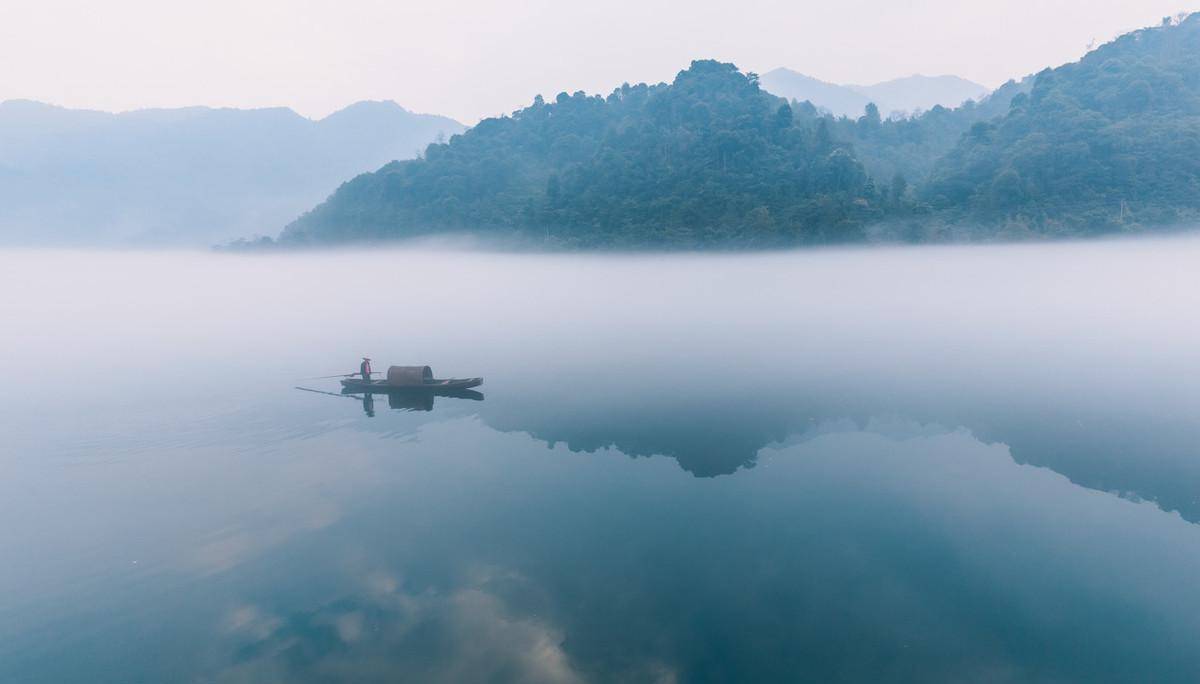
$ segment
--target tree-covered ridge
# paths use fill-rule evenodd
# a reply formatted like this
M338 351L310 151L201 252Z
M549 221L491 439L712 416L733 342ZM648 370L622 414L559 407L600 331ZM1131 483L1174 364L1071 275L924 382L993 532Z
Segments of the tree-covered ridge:
M1178 23L1130 33L1091 52L1078 62L1040 73L1029 95L1016 97L1007 115L993 122L977 122L937 167L922 194L937 208L984 220L1016 222L1042 232L1078 233L1120 229L1140 224L1168 222L1192 216L1200 206L1200 15L1193 15Z
M1142 228L1200 217L1200 14L1123 36L1072 63L1002 87L987 98L953 109L938 107L915 116L884 119L873 104L858 118L829 116L807 102L787 102L760 89L756 76L716 61L696 61L670 84L623 86L606 97L561 93L552 104L539 99L511 116L489 119L444 144L431 145L422 159L393 163L347 182L330 199L286 228L281 240L295 244L396 238L443 232L467 232L529 237L554 245L578 247L750 247L848 241L871 237L906 240L1045 235L1084 235Z
M552 104L539 99L510 117L490 119L445 144L430 145L423 159L393 163L347 182L331 199L293 223L284 232L283 241L310 242L403 237L443 231L500 231L540 236L557 244L580 246L696 246L720 244L761 245L853 239L873 210L874 191L849 145L835 142L824 123L796 120L788 103L761 90L754 76L741 73L731 64L697 60L671 84L623 86L606 97L560 94Z

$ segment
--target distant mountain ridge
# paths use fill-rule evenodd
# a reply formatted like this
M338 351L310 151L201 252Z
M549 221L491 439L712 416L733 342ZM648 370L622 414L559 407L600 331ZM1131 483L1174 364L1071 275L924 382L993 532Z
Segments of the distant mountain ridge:
M462 124L446 117L412 113L392 101L361 101L318 120L308 119L287 108L221 109L202 107L139 110L120 113L70 109L28 100L0 101L0 244L207 245L249 234L268 233L330 194L347 177L378 168L390 161L415 157L430 143L466 130Z
M838 116L856 117L862 115L868 103L874 102L884 116L897 112L911 113L928 110L938 105L949 108L957 107L967 100L978 100L988 94L988 87L953 75L933 76L915 75L891 80L871 85L843 85L826 82L787 68L779 68L762 75L759 80L766 91L790 100L807 101Z
M846 86L826 82L786 68L779 68L761 75L760 84L766 91L789 100L811 103L817 107L828 111L836 116L860 116L871 101L869 97Z
M895 111L911 113L919 110L924 111L940 105L949 108L958 107L968 100L978 100L990 93L990 88L954 75L927 76L918 74L866 86L850 85L849 87L874 101L885 114Z

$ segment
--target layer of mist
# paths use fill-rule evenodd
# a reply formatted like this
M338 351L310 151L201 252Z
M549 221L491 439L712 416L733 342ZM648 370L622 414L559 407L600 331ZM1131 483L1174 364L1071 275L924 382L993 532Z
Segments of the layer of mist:
M614 446L634 455L669 454L695 475L727 474L752 463L759 448L832 421L890 416L967 429L1016 447L1016 457L1058 469L1099 490L1133 491L1200 519L1200 510L1185 489L1200 478L1187 457L1200 390L1180 373L1200 361L1200 327L1190 314L1200 298L1192 262L1200 248L1195 237L1033 246L838 250L757 255L631 256L526 255L418 249L253 255L7 251L2 278L10 297L1 313L16 325L0 370L28 391L9 397L12 412L47 401L69 383L73 399L104 414L103 404L176 397L284 387L294 378L353 371L360 355L372 355L377 364L431 364L441 375L484 376L490 400L478 408L490 424L585 450Z

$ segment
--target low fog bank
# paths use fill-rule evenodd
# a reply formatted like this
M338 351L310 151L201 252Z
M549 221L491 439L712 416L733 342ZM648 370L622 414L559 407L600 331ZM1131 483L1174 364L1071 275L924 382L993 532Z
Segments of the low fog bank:
M0 252L1 315L14 324L4 370L24 376L71 371L71 359L104 359L105 369L153 367L170 375L189 360L219 361L236 369L340 369L368 352L381 364L427 362L450 372L471 372L509 379L563 373L574 382L624 382L636 387L719 379L721 386L813 382L889 384L969 382L1020 388L1023 383L1085 397L1100 386L1157 397L1193 390L1177 376L1197 357L1200 238L1180 238L1034 245L825 250L760 254L606 255L520 254L422 248L257 255L16 250Z
M661 244L580 246L565 243L539 231L437 231L405 237L375 240L364 238L341 242L316 242L275 238L260 234L249 238L243 237L212 245L213 251L235 254L328 253L425 250L430 251L469 251L529 254L658 256L663 255L731 255L786 254L802 251L857 250L885 248L1081 243L1200 237L1200 223L1181 223L1132 228L1122 233L1100 233L1091 236L1035 233L1023 225L985 226L972 221L920 220L880 220L864 226L861 236L851 241L817 242L785 246L771 243L670 245Z
M1049 467L1094 490L1127 492L1200 521L1193 494L1200 480L1192 455L1200 434L1195 418L1200 410L1200 325L1194 313L1200 304L1200 238L1190 237L1033 245L836 249L750 254L603 255L497 253L432 247L255 255L177 252L0 251L0 315L9 323L0 370L18 391L3 396L7 445L45 445L47 416L67 415L78 429L120 438L142 426L226 425L239 411L254 417L256 429L279 423L281 411L315 430L335 429L362 410L347 401L294 391L296 385L337 392L337 380L320 376L352 372L365 354L381 369L390 364L430 364L438 376L483 376L486 401L454 404L455 413L476 413L488 426L589 452L611 446L628 455L667 455L696 477L727 475L753 465L761 448L842 425L864 426L880 418L969 431L984 442L1007 444L1017 462ZM360 421L363 429L398 430L394 421Z

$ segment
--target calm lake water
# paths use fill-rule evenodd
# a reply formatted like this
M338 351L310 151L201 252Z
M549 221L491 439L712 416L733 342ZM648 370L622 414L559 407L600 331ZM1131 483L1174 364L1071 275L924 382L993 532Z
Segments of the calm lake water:
M720 256L529 256L419 250L259 256L138 252L0 251L0 559L0 682L647 681L1198 681L1200 667L1200 239L1049 245L931 248ZM481 400L375 401L296 390L338 391L337 381L306 378L353 370L362 354L387 364L430 364L439 376L485 376Z

